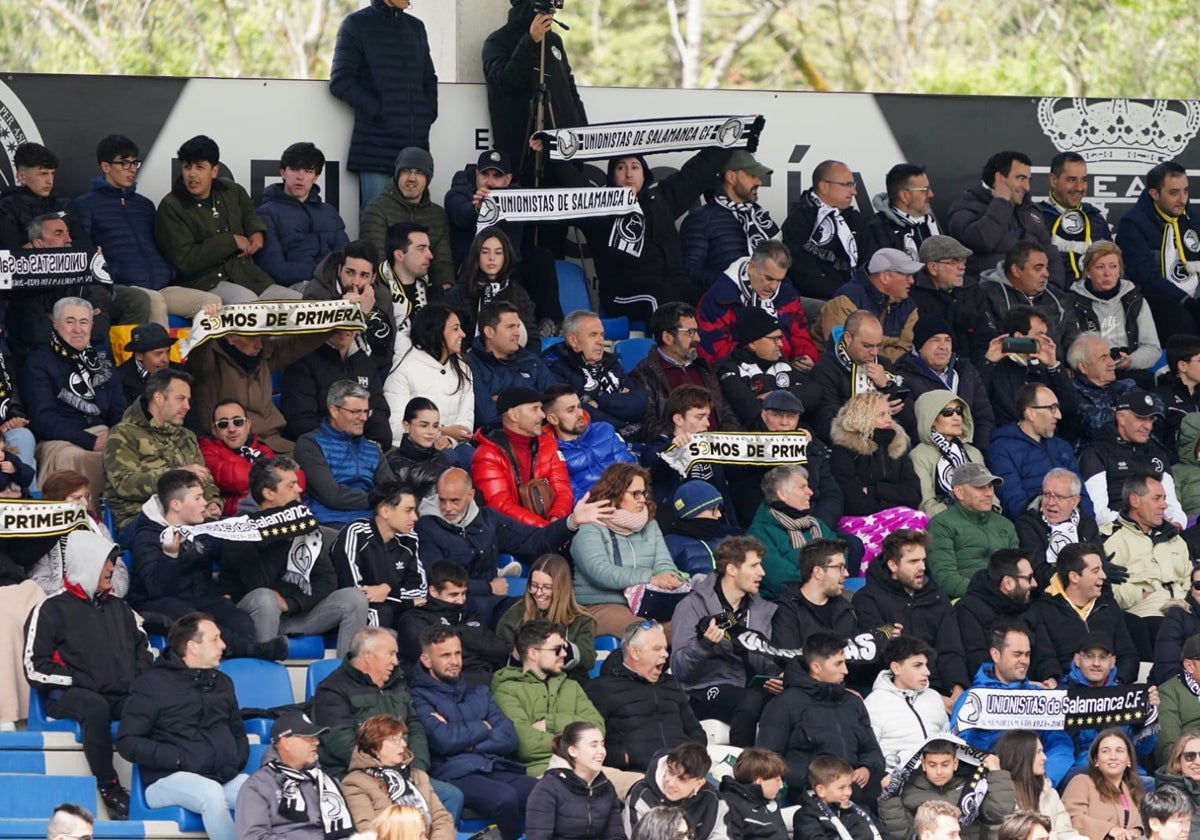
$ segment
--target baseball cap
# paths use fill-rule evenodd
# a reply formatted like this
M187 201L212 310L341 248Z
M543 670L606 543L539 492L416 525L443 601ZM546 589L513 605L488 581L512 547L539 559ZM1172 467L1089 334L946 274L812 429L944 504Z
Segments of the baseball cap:
M478 171L494 170L498 171L501 175L508 175L512 173L511 161L508 154L498 149L493 149L483 152L480 156L477 162L477 167Z
M951 486L955 487L966 484L976 487L982 487L990 484L1003 485L1003 479L990 473L986 466L980 463L969 462L958 465L954 470L951 479Z
M751 152L743 150L735 150L730 156L722 171L744 171L753 176L762 177L772 174L773 170L760 163Z
M1144 390L1132 390L1118 398L1114 406L1114 410L1129 410L1139 417L1144 418L1163 415L1163 410L1159 401L1154 395Z
M290 711L284 713L274 721L270 733L270 741L275 742L284 737L296 736L313 737L322 735L329 731L329 727L319 727L310 720L308 716L298 711Z
M1082 652L1094 648L1100 648L1111 654L1115 652L1115 646L1111 635L1103 632L1090 632L1085 635L1076 649L1076 652Z
M886 271L892 271L907 275L912 275L923 269L923 264L911 259L902 251L892 248L882 248L875 252L868 263L867 272L871 274Z

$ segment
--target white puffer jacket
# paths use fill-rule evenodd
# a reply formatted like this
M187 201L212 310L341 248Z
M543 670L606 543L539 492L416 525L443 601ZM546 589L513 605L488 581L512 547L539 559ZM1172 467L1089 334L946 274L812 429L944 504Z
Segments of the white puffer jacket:
M405 408L410 399L419 395L430 399L438 406L441 426L461 425L469 429L474 429L474 402L473 379L470 367L465 358L460 359L465 378L461 386L453 367L441 364L428 353L413 347L407 351L388 375L384 387L384 395L390 407L393 439L399 442L403 434L402 422Z
M902 690L895 685L890 670L885 670L878 674L871 692L864 701L871 721L871 726L885 758L887 773L891 772L926 741L929 736L948 732L949 720L941 696L931 688L920 691Z

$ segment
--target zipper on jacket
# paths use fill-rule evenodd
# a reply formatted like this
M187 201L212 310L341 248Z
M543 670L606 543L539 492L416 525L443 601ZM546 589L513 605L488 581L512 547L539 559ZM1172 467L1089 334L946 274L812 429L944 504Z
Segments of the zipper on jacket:
M920 716L917 712L912 698L905 696L906 705L908 706L916 718L921 729L923 738L928 738L928 733Z

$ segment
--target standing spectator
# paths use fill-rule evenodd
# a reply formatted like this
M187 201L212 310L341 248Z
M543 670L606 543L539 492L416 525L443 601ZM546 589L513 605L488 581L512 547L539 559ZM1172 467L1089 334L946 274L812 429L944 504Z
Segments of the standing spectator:
M530 567L528 580L524 597L508 609L498 623L496 631L502 640L511 647L515 643L520 627L533 620L548 620L564 628L564 641L568 648L564 666L569 676L581 682L586 681L588 673L596 662L595 637L595 622L576 601L569 562L560 555L551 553L540 556Z
M414 146L429 149L429 131L438 114L438 86L424 23L407 12L410 0L374 0L370 5L347 16L340 24L331 65L330 92L353 108L355 120L346 167L359 175L360 213L384 189L392 163L403 148Z
M525 835L528 840L625 840L626 835L621 825L621 806L612 784L601 770L606 754L603 731L588 721L577 721L571 723L551 741L556 766L547 770L528 797Z

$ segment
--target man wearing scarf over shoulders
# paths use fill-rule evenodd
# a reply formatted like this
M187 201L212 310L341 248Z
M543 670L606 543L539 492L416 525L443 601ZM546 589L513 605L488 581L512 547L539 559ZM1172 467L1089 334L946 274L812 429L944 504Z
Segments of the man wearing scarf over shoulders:
M839 288L850 281L855 270L873 250L866 220L853 204L857 193L854 174L846 164L833 160L824 160L812 172L812 184L791 207L783 226L783 240L792 251L794 262L788 277L801 295L822 300L830 300Z

